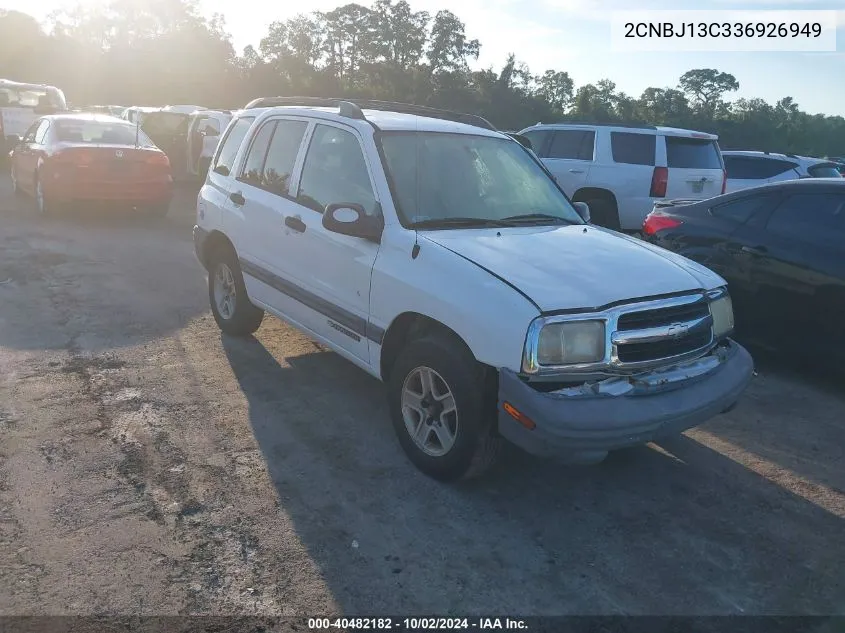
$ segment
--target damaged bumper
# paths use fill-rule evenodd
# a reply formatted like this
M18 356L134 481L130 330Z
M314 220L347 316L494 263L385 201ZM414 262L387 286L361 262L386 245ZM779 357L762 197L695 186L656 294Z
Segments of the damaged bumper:
M204 250L204 246L209 234L209 232L195 224L193 228L193 238L195 253L196 257L203 267L207 267L203 257Z
M498 421L500 434L528 452L536 455L555 456L574 462L593 462L602 460L609 450L647 443L666 436L678 434L732 408L750 381L754 370L752 356L741 346L729 339L704 357L667 368L544 393L532 388L511 371L504 369L499 371ZM521 422L505 410L505 403L520 413Z

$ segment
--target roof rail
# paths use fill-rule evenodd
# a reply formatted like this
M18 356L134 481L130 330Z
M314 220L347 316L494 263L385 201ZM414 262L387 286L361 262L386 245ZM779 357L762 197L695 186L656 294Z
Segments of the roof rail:
M360 120L366 120L362 110L366 109L401 113L452 121L496 131L495 127L483 117L477 115L462 113L425 106L397 102L363 99L351 99L312 97L266 97L255 99L247 104L244 109L264 107L289 106L314 107L339 107L339 115Z
M554 123L543 124L538 122L536 125L545 125L549 126L564 125L586 126L599 127L612 127L636 129L658 130L657 126L644 124L632 124L609 122L578 121L574 120L565 120Z

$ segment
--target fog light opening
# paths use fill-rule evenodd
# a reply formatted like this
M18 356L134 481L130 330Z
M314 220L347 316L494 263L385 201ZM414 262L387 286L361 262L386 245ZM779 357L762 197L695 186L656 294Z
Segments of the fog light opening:
M519 411L512 405L508 402L503 402L503 409L513 418L523 426L529 430L533 430L537 426L530 418Z

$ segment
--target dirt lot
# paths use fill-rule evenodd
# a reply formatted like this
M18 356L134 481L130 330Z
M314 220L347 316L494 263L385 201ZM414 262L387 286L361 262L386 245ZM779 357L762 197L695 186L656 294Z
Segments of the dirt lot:
M5 176L0 191L0 614L185 613L298 614L460 613L563 614L845 614L845 398L823 383L765 364L737 410L663 446L624 451L596 467L565 467L512 453L490 478L451 488L432 482L410 467L393 436L379 383L274 319L267 319L253 340L222 338L208 312L204 273L194 259L189 235L194 194L187 190L167 221L149 222L91 216L42 220L12 195Z

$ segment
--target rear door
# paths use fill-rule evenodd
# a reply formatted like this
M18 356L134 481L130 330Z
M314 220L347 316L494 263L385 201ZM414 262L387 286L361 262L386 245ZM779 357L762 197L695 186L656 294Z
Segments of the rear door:
M755 303L759 312L767 317L759 320L760 333L779 346L806 351L813 349L826 353L833 349L842 349L845 318L845 194L836 192L811 192L786 195L766 218L764 229L757 236L757 240L745 249L756 290Z
M721 194L724 175L722 157L717 142L711 139L686 136L677 136L665 134L666 165L668 169L668 178L666 198L706 199Z
M586 184L594 160L595 142L596 135L594 130L584 129L554 129L544 149L544 153L539 155L567 195L571 197L577 190Z
M616 199L619 219L623 229L639 228L647 215L653 208L653 200L650 196L652 179L656 162L656 153L657 137L654 133L619 131L613 131L602 135L599 141L599 156L610 156L610 161L601 160L591 169L588 182L588 186L612 190ZM602 143L609 143L609 147L601 147Z

